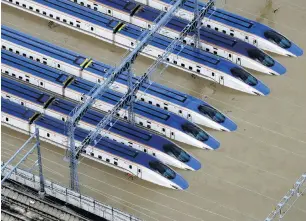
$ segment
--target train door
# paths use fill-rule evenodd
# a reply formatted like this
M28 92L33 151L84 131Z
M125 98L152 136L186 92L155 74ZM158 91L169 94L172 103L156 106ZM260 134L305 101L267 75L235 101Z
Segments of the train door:
M170 131L170 137L171 139L175 139L175 135L174 131Z
M142 171L138 166L137 172L137 176L140 178L142 178Z
M230 53L228 53L228 60L233 61L233 55Z
M241 58L237 57L236 60L236 64L241 65Z
M224 76L219 76L219 84L224 85Z

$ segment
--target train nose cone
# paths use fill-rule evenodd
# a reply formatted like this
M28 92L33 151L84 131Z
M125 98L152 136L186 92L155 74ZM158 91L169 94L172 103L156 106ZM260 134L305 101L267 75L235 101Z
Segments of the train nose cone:
M273 69L272 67L273 71L275 71L278 75L282 75L286 73L286 68L278 62L275 62Z
M290 51L294 56L298 57L303 55L303 51L300 47L293 43L292 42L291 48L287 51Z
M270 94L270 89L264 84L260 81L258 79L258 83L254 88L259 92L253 91L256 93L254 94L261 95L265 96L269 94Z
M176 175L174 179L171 181L173 182L178 186L179 186L180 189L184 190L188 188L189 186L188 182L179 174L177 172Z
M209 136L208 140L204 143L208 146L210 147L208 148L215 150L219 148L220 147L220 143L214 138L215 137Z
M200 169L201 167L201 163L195 158L191 156L189 162L186 163L191 169L195 171Z
M223 121L222 126L226 128L227 130L231 132L231 131L235 131L237 128L237 124L232 121L231 119L227 118L226 118L224 122Z

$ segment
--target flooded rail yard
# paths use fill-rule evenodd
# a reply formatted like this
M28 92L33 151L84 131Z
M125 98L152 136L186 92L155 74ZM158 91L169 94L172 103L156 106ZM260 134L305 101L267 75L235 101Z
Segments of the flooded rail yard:
M197 157L202 163L202 168L196 172L176 170L186 178L190 186L186 191L171 190L137 179L132 179L121 172L95 162L82 158L78 168L82 193L136 216L144 220L211 221L225 221L229 220L246 221L264 220L283 196L306 169L306 56L295 58L284 57L272 54L288 70L284 76L270 76L260 73L251 72L270 87L272 93L265 97L248 95L199 78L194 79L188 74L170 67L161 75L156 75L154 81L205 100L219 109L239 125L236 132L220 132L207 129L222 144L217 151L205 151L183 144L179 144ZM48 21L2 4L2 24L47 41L112 65L118 64L126 51L120 48L58 25L48 25ZM276 1L262 0L254 1L226 0L225 4L221 1L217 3L222 8L268 25L280 32L306 50L306 2L302 0L280 0ZM46 178L64 185L69 186L69 163L63 160L64 150L42 141L43 170ZM7 160L24 142L29 137L2 126L1 152L3 161ZM285 221L306 221L306 197L301 197L283 219ZM135 74L142 75L153 61L140 56L133 67ZM32 165L36 156L34 155L25 162L26 167Z

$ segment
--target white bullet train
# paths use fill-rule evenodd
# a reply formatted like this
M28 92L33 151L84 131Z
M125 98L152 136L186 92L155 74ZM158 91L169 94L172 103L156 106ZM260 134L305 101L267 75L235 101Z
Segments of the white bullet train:
M6 74L52 92L82 103L84 98L94 86L95 84L76 77L74 77L63 72L16 54L2 49L2 55L1 60L2 62L1 71ZM143 127L157 132L171 139L181 142L203 149L216 149L221 145L218 141L202 129L189 121L177 115L139 101L134 103L135 123ZM122 94L109 90L96 100L92 107L106 112L110 111L119 101L122 98L123 94ZM128 113L127 109L123 109L116 115L121 118L127 119Z
M195 171L201 169L201 163L190 154L172 142L157 135L153 134L129 124L119 121L111 127L107 126L101 133L106 133L105 137L144 152L155 157L164 163L168 165L187 170ZM66 122L67 119L70 112L75 108L76 104L70 102L50 95L45 92L43 92L17 81L7 78L3 76L1 80L1 96L6 99L54 118ZM89 110L78 124L78 127L89 131L93 130L99 121L105 116L97 111Z
M76 76L95 83L101 83L104 79L106 74L112 67L97 61L61 47L59 47L31 36L2 25L1 34L2 49L7 50L26 57ZM153 82L150 87L146 84L137 92L137 99L147 103L161 108L177 114L192 122L221 131L232 131L236 130L237 126L234 122L218 110L207 103L197 98ZM126 93L128 88L127 77L127 73L123 72L118 78L110 87L113 90L122 93ZM136 82L138 77L134 76L133 81Z
M210 10L207 16L204 20L206 27L240 39L249 43L263 50L269 51L275 53L286 56L295 57L301 56L303 54L303 50L283 35L269 27L256 21L251 20L233 13L219 9L215 11ZM156 9L164 11L167 11L173 2L169 0L134 0L142 4L147 5ZM177 16L190 21L193 19L194 4L194 0L187 0L183 7L179 9L176 13ZM202 3L199 3L199 9L206 5Z
M139 178L168 188L180 190L187 189L189 185L185 179L179 174L154 157L142 152L103 137L102 140L96 145L87 147L81 155L85 157L91 159L120 171L127 173ZM51 117L40 114L33 110L5 99L1 98L1 121L3 125L26 134L32 134L35 130L35 126L39 127L40 139L60 147L66 149L68 144L67 141L68 139L65 133L65 124L63 121L55 119ZM77 128L75 132L75 137L76 145L79 145L89 132L83 129Z
M271 75L283 75L286 71L285 67L270 56L255 46L241 40L202 26L200 33L200 45L202 49L226 59L244 67ZM98 0L93 2L90 0L69 0L102 13L133 24L145 29L152 27L154 20L159 16L160 11L147 6L140 5L140 4L130 0ZM160 28L159 33L172 39L178 38L181 32L188 23L188 21L174 16L165 26ZM194 39L192 35L190 35L183 40L185 44L194 46ZM109 9L113 13L109 14Z
M131 24L126 24L114 18L102 14L69 1L59 0L55 1L39 0L10 0L4 0L1 2L38 16L55 22L67 27L116 45L128 49L136 47L139 36L143 33L143 29ZM169 65L222 85L237 90L255 95L269 95L270 89L258 79L242 68L235 64L205 51L200 51L188 45L183 50L179 45L168 58L167 61ZM141 54L150 58L154 59L161 55L170 43L170 39L157 33L143 50Z

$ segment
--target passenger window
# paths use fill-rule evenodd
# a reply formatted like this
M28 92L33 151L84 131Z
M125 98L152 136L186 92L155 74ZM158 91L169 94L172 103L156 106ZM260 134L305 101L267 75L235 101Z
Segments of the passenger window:
M98 155L98 159L100 159L101 161L102 157L103 156Z
M226 31L225 30L221 31L225 34L226 34Z
M183 63L180 64L182 65L180 66L185 67L185 64Z
M229 55L230 59L232 56L230 53Z
M149 104L152 104L152 101L149 101Z
M210 26L208 23L207 28L211 28L211 24Z
M172 62L175 64L177 64L177 61L175 60Z
M165 110L168 110L168 107L164 107Z
M215 76L215 74L216 73L212 72L212 76Z
M189 70L193 70L193 67L189 66Z
M95 153L91 152L91 156L94 156L94 154Z
M211 50L208 48L206 48L206 51L209 52Z
M6 117L6 121L8 122L9 120L10 119Z
M157 107L160 107L160 104L156 104Z
M110 160L108 159L106 159L106 162L110 162Z
M132 165L129 165L129 168L132 169Z
M235 33L230 33L230 37L231 35L233 38L234 34Z
M218 29L219 28L215 27L215 30L218 31Z
M111 14L111 10L106 11L109 13L107 14Z
M114 164L117 166L118 164L115 160Z
M148 150L144 149L144 152L147 153L147 151Z
M95 28L91 27L91 31L94 31L94 29Z
M97 7L94 7L94 10L97 11Z
M151 125L147 125L147 128L151 129Z
M245 39L248 40L248 36L245 36Z
M43 86L45 84L42 82L40 82L40 85Z
M214 54L217 55L217 51L214 51Z
M143 122L139 122L140 125L143 126Z
M47 137L50 137L50 135L51 134L47 133Z
M197 72L200 73L200 69L197 69Z

